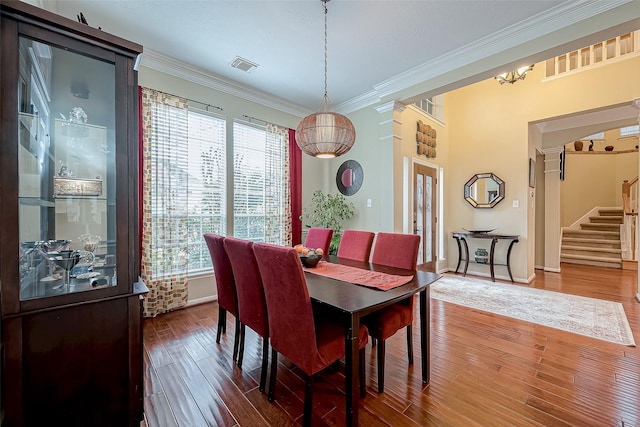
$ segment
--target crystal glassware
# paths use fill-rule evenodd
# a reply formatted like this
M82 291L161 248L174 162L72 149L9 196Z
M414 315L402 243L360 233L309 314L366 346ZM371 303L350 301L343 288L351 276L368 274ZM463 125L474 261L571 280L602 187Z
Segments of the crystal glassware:
M63 281L64 290L68 292L70 289L70 272L73 267L80 262L81 256L81 252L76 250L62 250L52 257L54 263L59 266L64 270L64 274Z

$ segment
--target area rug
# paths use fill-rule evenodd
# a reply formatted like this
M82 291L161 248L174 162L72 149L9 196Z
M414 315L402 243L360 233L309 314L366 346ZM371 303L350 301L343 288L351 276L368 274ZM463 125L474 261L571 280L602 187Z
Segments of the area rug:
M634 338L623 307L620 303L544 290L530 288L520 285L503 284L445 273L442 278L432 284L430 289L431 297L444 301L546 326L628 346L635 346Z

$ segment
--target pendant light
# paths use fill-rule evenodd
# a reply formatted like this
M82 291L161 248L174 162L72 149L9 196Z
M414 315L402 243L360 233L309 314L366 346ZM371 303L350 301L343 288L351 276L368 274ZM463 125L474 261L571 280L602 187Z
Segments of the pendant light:
M296 130L296 141L301 150L308 155L323 159L333 158L344 154L350 150L355 141L355 129L351 121L345 116L338 113L328 111L327 78L327 4L329 0L321 0L324 8L324 80L323 112L314 113L302 119Z

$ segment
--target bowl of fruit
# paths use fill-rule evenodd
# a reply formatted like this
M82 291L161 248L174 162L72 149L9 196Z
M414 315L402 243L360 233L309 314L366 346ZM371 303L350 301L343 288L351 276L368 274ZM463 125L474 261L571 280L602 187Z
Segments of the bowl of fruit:
M321 248L313 249L304 247L303 245L299 244L294 247L299 255L302 265L307 268L312 268L316 267L319 262L322 258L324 252Z

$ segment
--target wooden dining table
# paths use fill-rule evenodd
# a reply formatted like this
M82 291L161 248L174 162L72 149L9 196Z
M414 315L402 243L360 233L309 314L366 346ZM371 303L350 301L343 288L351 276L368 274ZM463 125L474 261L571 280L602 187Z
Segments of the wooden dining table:
M424 384L429 384L430 358L430 302L429 285L441 278L440 274L420 270L414 271L388 267L369 263L342 259L335 256L329 256L327 261L333 263L400 276L414 276L407 283L386 291L373 288L315 274L305 268L305 276L310 297L313 303L323 305L332 310L343 319L345 331L345 385L347 426L358 426L359 389L358 384L359 360L358 356L360 319L364 316L416 294L420 294L419 310L420 314L421 356L422 380Z

